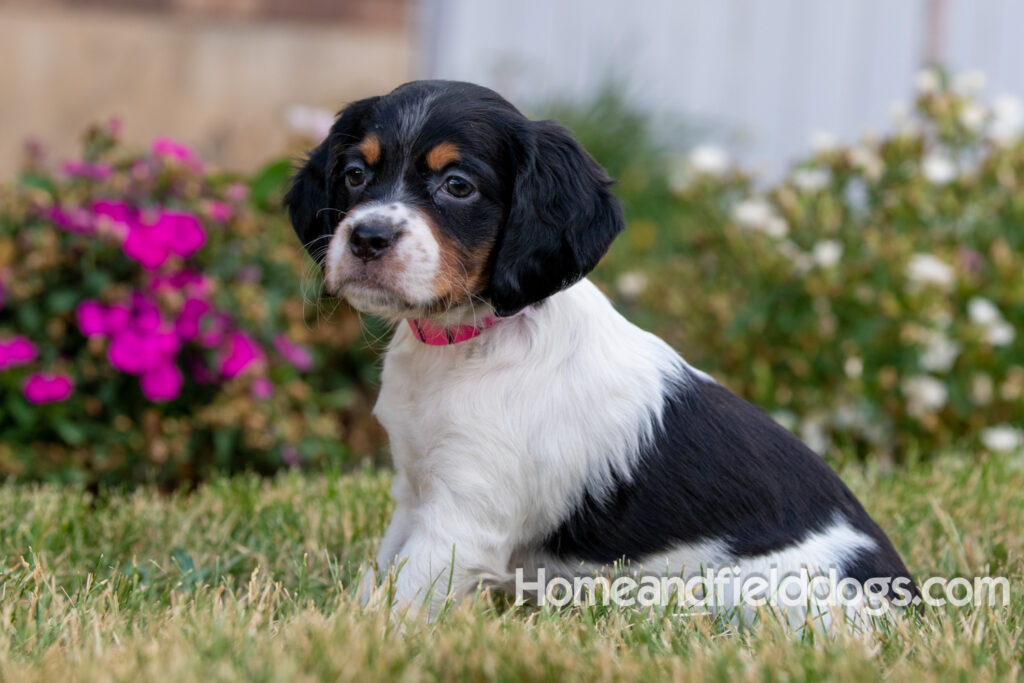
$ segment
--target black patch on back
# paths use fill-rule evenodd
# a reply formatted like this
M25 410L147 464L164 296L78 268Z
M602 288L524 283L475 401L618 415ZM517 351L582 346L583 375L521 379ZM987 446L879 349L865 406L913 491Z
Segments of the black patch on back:
M810 533L828 528L838 514L877 542L878 550L860 553L846 570L867 576L910 576L891 543L832 469L821 458L762 411L719 384L695 379L675 387L666 399L662 427L640 455L630 481L619 480L600 500L589 492L565 522L545 540L544 547L557 556L607 564L624 558L635 560L685 544L716 540L725 542L732 553L740 557L763 555L798 543Z

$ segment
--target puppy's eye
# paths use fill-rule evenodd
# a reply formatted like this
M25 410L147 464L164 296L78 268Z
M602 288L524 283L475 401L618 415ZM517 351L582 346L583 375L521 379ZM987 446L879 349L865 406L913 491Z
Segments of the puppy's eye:
M465 198L471 195L475 189L473 185L468 181L461 177L455 175L447 177L442 186L445 191L452 196L458 198Z
M350 187L357 187L363 184L365 180L365 172L360 167L351 167L345 170L344 174L346 182Z

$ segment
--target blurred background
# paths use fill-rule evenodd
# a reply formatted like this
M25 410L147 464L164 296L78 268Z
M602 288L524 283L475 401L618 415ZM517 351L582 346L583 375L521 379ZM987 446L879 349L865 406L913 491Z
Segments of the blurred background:
M72 153L84 123L116 115L126 120L125 139L140 143L165 134L190 144L208 161L250 171L272 154L288 151L288 128L315 128L347 101L387 90L416 77L467 80L491 86L522 107L532 109L553 99L583 99L613 82L637 106L655 115L682 120L753 167L776 173L818 139L854 140L869 130L885 131L905 110L914 75L923 64L943 64L955 71L981 71L991 92L1024 94L1024 46L1016 35L1024 20L1024 6L1012 0L849 0L826 3L804 0L639 0L628 5L582 0L501 2L494 0L0 0L0 86L5 94L0 115L0 172L8 175L16 169L22 142L31 135L48 140L55 152Z
M1018 333L1024 322L1024 73L1023 4L1010 0L639 0L635 2L450 0L0 0L0 475L96 482L158 481L172 488L219 471L353 463L383 457L383 436L369 415L386 328L320 296L316 274L291 234L279 204L296 156L320 140L343 104L417 78L461 78L494 87L531 116L558 118L617 179L629 226L593 277L631 319L655 331L734 390L762 405L831 461L866 458L889 464L929 458L941 451L1023 457L1024 355Z

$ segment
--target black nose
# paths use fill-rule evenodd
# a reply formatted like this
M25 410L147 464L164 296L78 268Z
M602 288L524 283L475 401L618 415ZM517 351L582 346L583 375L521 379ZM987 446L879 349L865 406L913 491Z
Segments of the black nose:
M394 227L389 224L380 222L365 222L354 225L349 240L349 246L352 253L365 262L379 258L390 246L394 241L397 233Z

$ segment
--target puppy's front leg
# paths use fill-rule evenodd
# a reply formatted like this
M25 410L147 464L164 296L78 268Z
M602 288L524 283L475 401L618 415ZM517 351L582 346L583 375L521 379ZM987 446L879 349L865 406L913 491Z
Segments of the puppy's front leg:
M504 572L508 561L507 553L502 552L498 547L482 544L480 534L446 534L417 525L398 555L399 565L395 587L395 607L414 617L435 618L448 599L456 599L473 591L483 579Z

